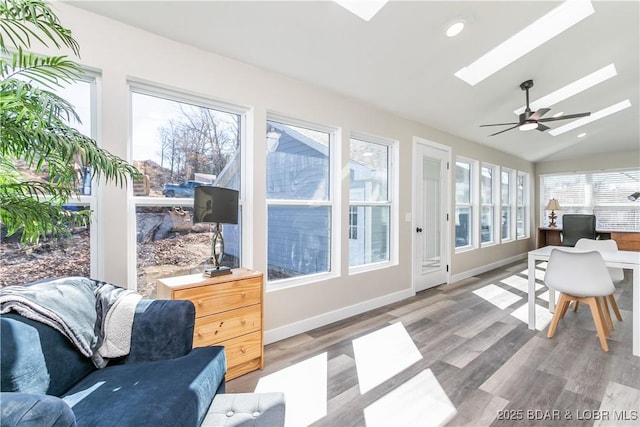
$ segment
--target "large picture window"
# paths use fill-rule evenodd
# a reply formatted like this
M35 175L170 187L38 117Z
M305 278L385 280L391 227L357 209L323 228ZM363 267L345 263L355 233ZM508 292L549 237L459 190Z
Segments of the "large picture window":
M201 272L210 261L212 230L210 224L193 224L193 201L195 186L210 185L241 190L241 146L244 115L242 111L234 107L144 87L132 87L131 97L132 125L132 161L144 177L134 184L133 197L136 206L137 276L138 292L146 297L156 297L155 283L158 278ZM225 247L222 265L234 268L240 266L241 248L241 214L238 225L222 224Z
M62 276L97 277L97 246L89 224L85 227L78 227L68 230L67 234L54 239L42 239L39 244L26 247L19 242L20 236L19 232L8 238L3 234L0 244L0 286L19 285L46 278ZM87 75L87 80L82 80L63 88L56 89L55 93L72 104L81 121L72 120L68 124L85 135L96 139L95 109L96 89L97 84L95 79ZM75 166L77 173L77 190L80 197L71 197L66 206L66 210L94 210L93 221L96 220L95 212L96 206L90 169L76 161ZM43 173L31 173L31 179L45 181L49 180L45 165Z
M391 147L387 144L367 141L362 138L350 138L350 161L349 172L350 176L349 237L349 265L353 267L386 261L390 260L390 220L391 212L390 181Z
M267 196L267 247L268 281L275 281L331 271L331 243L332 221L331 180L331 145L333 133L320 127L305 124L301 125L283 121L267 120L266 192Z
M630 195L640 190L640 170L636 169L605 171L545 175L541 176L541 184L540 211L541 225L546 225L548 213L542 209L551 198L557 199L561 207L557 221L558 226L562 227L562 214L571 213L596 214L597 228L603 230L640 231L640 201L632 201L628 199Z

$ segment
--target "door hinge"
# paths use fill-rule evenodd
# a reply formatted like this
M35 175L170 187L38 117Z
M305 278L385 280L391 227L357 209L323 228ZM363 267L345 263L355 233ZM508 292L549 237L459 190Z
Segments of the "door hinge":
M446 217L446 221L449 221L449 215L447 212Z
M447 170L449 170L449 163L447 160L446 165Z
M446 268L446 272L449 272L449 266L447 263Z

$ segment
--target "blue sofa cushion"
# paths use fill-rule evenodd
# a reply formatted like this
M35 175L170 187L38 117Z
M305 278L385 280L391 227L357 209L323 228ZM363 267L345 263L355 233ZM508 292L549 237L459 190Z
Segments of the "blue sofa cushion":
M212 398L223 381L226 370L226 361L223 347L203 347L194 349L187 355L174 359L140 363L132 363L110 366L93 372L73 387L63 396L63 400L72 407L78 425L105 426L139 426L143 425L162 426L199 426L204 418Z
M195 308L192 302L187 300L141 300L136 307L132 332L130 354L119 359L113 359L110 364L143 362L168 359L182 356L188 353L192 349L193 331L195 320Z
M46 394L59 396L84 377L95 368L89 358L84 357L67 338L51 327L13 313L9 313L0 316L0 345L1 351L0 365L2 369L1 384L1 392L20 392Z
M57 397L46 395L42 395L23 393L1 393L0 399L1 405L0 420L3 427L17 426L24 427L41 427L45 426L58 427L75 427L76 425L74 414L71 409L64 401Z

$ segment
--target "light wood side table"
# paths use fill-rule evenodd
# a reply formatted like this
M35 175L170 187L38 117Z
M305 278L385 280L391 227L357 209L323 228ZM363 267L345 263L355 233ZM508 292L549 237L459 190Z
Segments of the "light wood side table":
M196 274L158 279L157 284L158 299L179 299L192 301L195 307L196 315L194 330L194 347L214 345L224 346L227 360L227 381L244 374L264 367L263 324L263 274L256 271L240 268L233 269L231 274L214 277L205 277L201 274Z

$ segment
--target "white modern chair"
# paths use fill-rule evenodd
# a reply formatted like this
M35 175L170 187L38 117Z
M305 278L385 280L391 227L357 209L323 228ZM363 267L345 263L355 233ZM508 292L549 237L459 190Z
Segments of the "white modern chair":
M588 251L597 251L601 253L612 252L618 252L618 247L616 241L611 239L601 240L597 240L582 238L576 242L575 248L578 249ZM623 281L624 279L624 273L622 268L607 267L614 285ZM618 321L622 321L622 317L613 294L609 296L609 301L611 306ZM574 311L576 311L578 306L577 302L574 307Z
M607 341L608 329L605 324L604 314L598 298L612 295L615 289L609 273L600 253L596 251L588 252L568 252L558 249L553 249L550 255L544 280L548 287L560 292L558 302L547 335L549 339L553 337L560 320L564 315L571 301L582 302L589 305L602 349L608 353L609 349Z

